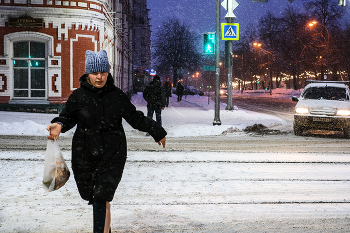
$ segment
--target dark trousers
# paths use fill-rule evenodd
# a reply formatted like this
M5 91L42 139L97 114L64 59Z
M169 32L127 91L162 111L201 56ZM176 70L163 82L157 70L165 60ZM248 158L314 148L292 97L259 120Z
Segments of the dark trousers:
M166 96L166 107L168 107L169 103L169 96Z
M103 233L104 231L105 222L106 214L106 201L104 200L98 200L94 199L93 202L93 232L96 233Z
M148 117L152 119L153 117L154 111L156 115L156 120L159 125L162 125L161 114L161 110L163 110L159 107L147 107L147 117Z
M182 99L183 95L178 95L177 100L179 103Z

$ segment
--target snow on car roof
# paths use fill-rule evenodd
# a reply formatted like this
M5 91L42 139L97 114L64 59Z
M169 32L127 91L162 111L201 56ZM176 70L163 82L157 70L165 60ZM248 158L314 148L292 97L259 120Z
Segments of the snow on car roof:
M327 82L318 82L316 83L311 83L305 86L305 90L306 88L315 87L323 87L328 86L335 87L344 88L348 88L346 87L348 86L343 83Z

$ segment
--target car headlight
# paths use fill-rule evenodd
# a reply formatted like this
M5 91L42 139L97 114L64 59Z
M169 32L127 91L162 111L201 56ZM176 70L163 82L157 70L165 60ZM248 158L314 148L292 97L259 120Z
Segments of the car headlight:
M340 109L337 111L337 115L345 116L349 116L350 114L350 110L344 109Z
M304 107L299 107L297 108L296 109L296 113L301 114L306 114L310 111L307 110L309 109Z

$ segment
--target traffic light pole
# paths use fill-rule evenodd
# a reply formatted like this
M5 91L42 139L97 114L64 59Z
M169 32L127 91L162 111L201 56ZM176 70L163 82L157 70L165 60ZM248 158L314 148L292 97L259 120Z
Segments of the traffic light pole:
M216 38L216 58L215 65L216 69L215 78L215 114L214 118L213 125L221 125L220 114L220 95L219 91L220 87L220 34L221 30L220 19L220 5L221 7L220 1L222 0L216 0L216 22L215 26L216 30L215 34Z

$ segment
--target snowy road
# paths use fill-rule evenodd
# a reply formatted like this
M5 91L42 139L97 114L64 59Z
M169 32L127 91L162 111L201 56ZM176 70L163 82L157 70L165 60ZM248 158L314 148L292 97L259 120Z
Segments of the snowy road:
M292 134L292 126L290 118L282 119L274 116L239 110L230 112L221 110L222 125L213 127L212 123L214 114L212 105L208 106L207 98L188 96L186 101L178 102L172 97L170 106L163 112L165 128L168 132L166 148L162 148L149 137L125 125L129 154L123 178L112 202L112 230L119 233L170 232L212 233L223 232L227 233L238 232L350 232L350 142L340 133L316 133L297 137ZM57 191L46 193L41 186L43 170L43 159L46 146L46 126L53 116L46 114L32 114L0 112L0 173L0 233L19 232L51 233L62 232L92 232L92 208L79 197L73 175L64 187ZM71 133L59 138L59 144L70 168L70 159ZM245 133L244 129L249 126L260 123L269 127L269 131ZM145 104L140 94L132 98L137 107L145 112Z
M250 135L191 138L169 138L167 148L163 150L155 144L150 144L151 138L133 138L129 143L129 155L123 178L112 203L112 228L114 232L346 232L350 232L350 146L347 139L318 137L296 137L289 134L283 135L254 136ZM21 137L12 138L6 150L6 140L1 136L0 167L2 175L0 183L0 232L91 232L92 208L80 199L73 178L60 190L48 194L40 187L43 165L43 157L42 136L32 140ZM13 145L21 145L21 141L27 144L27 150L19 150ZM70 166L70 150L64 150L63 153ZM69 147L69 139L60 142L63 147ZM214 143L215 147L207 146Z
M273 152L282 153L331 153L350 154L350 145L349 140L344 138L341 132L337 133L330 133L328 136L323 134L318 135L313 132L313 134L300 137L295 135L291 132L281 132L274 135L262 135L254 133L235 132L219 136L191 137L168 137L166 147L166 151L223 151L250 153L258 152L263 153ZM0 150L37 150L42 151L46 149L46 136L29 136L7 135L0 135ZM151 137L146 137L140 134L142 136L128 135L128 151L140 151L144 150L153 151L164 151L154 141ZM64 150L71 150L71 137L60 137L59 142L60 147Z

